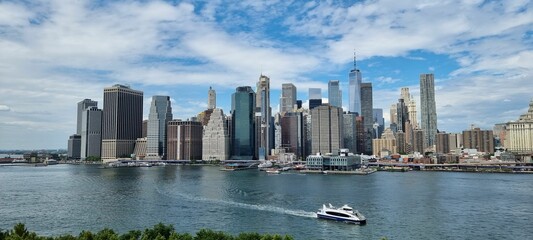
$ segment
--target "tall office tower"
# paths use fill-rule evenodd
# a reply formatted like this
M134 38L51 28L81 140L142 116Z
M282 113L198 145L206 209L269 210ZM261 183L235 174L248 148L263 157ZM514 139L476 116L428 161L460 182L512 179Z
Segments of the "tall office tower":
M270 80L267 76L261 75L257 83L256 94L256 117L259 112L259 120L256 124L256 128L260 129L259 132L259 136L257 136L257 155L260 160L266 159L266 156L270 155L270 152L274 145L274 141L273 137L274 133L270 103Z
M328 83L328 100L330 105L333 106L342 108L342 99L340 90L339 81L337 80L330 80Z
M397 131L407 132L406 131L406 125L409 120L408 108L407 107L405 104L404 99L400 98L398 101L396 109L397 122L396 120L397 126Z
M304 156L308 156L312 154L312 118L309 110L303 112L305 123L304 125L305 129L305 149Z
M148 120L143 120L142 125L142 133L141 137L143 138L147 138L148 126Z
M76 133L77 135L81 135L83 123L82 125L82 115L85 110L90 107L97 107L97 101L94 101L90 99L85 99L77 103L77 131Z
M88 157L96 157L100 158L101 154L101 149L102 141L101 143L102 135L102 110L97 108L96 106L92 106L87 108L82 114L82 121L81 144L81 159L84 160Z
M476 149L480 152L490 153L494 153L494 138L492 130L482 130L479 128L472 128L471 130L467 130L463 131L463 144L464 148L471 149Z
M286 83L282 84L282 92L280 100L280 113L291 112L292 112L295 107L297 99L297 90L295 86L291 83Z
M301 112L289 112L280 117L281 137L281 142L280 147L284 149L289 153L293 153L296 155L296 159L305 159L305 140L306 136L305 129L305 125L306 123L304 113L300 111Z
M453 150L455 150L461 148L463 144L462 143L462 133L449 133L449 143L450 151Z
M386 128L380 139L373 139L373 155L381 157L383 157L387 156L391 154L396 154L397 152L396 138L393 132L390 128Z
M232 139L231 150L232 159L239 160L249 160L253 159L255 150L254 141L255 143L255 133L254 131L255 127L254 123L255 103L255 94L251 87L248 86L236 87L236 91L232 96L232 104L231 131Z
M353 153L357 153L357 133L356 122L357 114L352 112L348 112L343 114L343 125L344 123L343 132L343 138L344 144L343 148L345 148L349 149L349 152Z
M341 108L325 104L311 110L312 126L312 153L323 153L321 154L330 153L337 154L344 144L343 143L343 112Z
M396 124L397 122L397 104L392 104L390 108L390 124ZM397 130L393 130L394 133Z
M123 157L129 157L134 151L134 147L136 139L142 136L143 97L143 91L134 90L127 86L117 84L111 87L104 88L104 105L102 119L102 160L111 160Z
M361 83L361 116L363 117L365 133L365 148L361 151L368 155L372 154L373 125L374 124L373 117L373 102L372 87L372 83Z
M350 69L349 78L349 87L348 91L349 99L349 111L352 112L357 113L361 115L362 114L361 109L362 105L361 101L362 97L361 96L361 92L362 76L360 70L356 68L356 62L355 53L354 55L354 67L351 71Z
M399 154L406 154L406 148L405 150L406 145L405 140L405 133L399 131L395 133L397 148Z
M167 123L172 120L172 111L171 104L169 96L153 96L151 104L148 122L147 133L147 140L146 159L152 159L157 160L162 159L166 159Z
M214 89L211 88L213 87L209 87L208 94L208 109L215 109L216 107L216 93Z
M417 128L418 127L417 116L416 102L412 96L409 92L409 88L405 87L401 89L401 98L404 99L405 105L406 105L408 110L407 110L409 117L409 119L413 128Z
M67 155L69 159L80 159L81 153L81 136L76 134L74 134L69 137L68 144Z
M425 140L424 141L424 147L431 147L436 144L435 140L437 132L437 123L436 104L435 99L434 74L420 74L420 95L421 111L422 119L421 126L424 133Z
M381 136L385 128L385 121L383 115L383 109L379 108L374 108L373 111L373 119L374 123L377 123L377 128L374 124L375 138L381 138Z
M447 133L439 133L437 134L436 143L436 149L437 153L441 153L445 154L449 153L451 148L449 139L449 134Z
M309 109L312 109L318 106L322 105L322 96L321 89L319 88L309 88Z
M172 120L168 122L168 128L167 151L167 155L168 159L179 160L202 160L202 134L203 128L200 122L196 121L190 121Z
M367 133L365 132L364 125L364 119L362 116L358 116L357 118L356 116L356 129L357 135L356 140L357 146L356 148L358 152L356 153L364 153L364 152L366 145L366 139Z

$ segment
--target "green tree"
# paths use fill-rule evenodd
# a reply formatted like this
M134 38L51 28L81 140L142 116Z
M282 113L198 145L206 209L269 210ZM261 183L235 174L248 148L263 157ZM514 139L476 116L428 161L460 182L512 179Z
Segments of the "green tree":
M234 238L230 235L228 235L222 232L216 232L212 230L208 229L201 229L201 230L197 232L195 238L194 236L194 240L231 240Z
M143 233L139 230L130 230L129 232L122 235L121 235L119 239L122 240L137 240L141 238L142 234Z
M190 234L186 233L182 234L174 232L169 236L168 240L193 240L193 238Z
M89 231L82 230L84 231L80 232L79 236L78 237L79 240L94 240L94 234Z
M119 240L118 236L112 229L108 228L104 228L103 230L99 231L96 235L94 239L97 240Z

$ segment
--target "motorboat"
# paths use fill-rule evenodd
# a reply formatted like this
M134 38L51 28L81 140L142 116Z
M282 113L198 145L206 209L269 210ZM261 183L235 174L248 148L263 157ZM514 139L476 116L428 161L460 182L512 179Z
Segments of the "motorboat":
M280 174L280 170L276 169L269 169L265 171L267 172L265 173L270 174Z
M350 223L359 224L366 224L366 218L360 213L356 209L354 212L353 208L347 205L346 204L339 208L336 208L329 203L327 207L324 203L322 208L317 211L317 218L339 221Z

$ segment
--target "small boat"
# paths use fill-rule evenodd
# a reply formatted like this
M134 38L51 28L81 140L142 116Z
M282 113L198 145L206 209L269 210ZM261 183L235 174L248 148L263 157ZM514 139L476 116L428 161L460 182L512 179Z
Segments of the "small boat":
M268 161L262 161L258 166L259 170L260 170L272 167L273 165L271 161L267 160Z
M327 207L324 203L323 207L317 211L317 218L339 221L350 223L361 224L366 224L366 219L363 215L346 204L339 208L335 208L330 203Z
M280 174L280 171L277 169L269 169L271 170L266 170L266 173L269 174Z

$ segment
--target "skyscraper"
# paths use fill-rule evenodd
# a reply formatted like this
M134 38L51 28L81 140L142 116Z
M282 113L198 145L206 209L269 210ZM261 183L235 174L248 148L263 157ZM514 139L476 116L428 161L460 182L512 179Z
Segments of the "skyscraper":
M418 128L417 114L417 110L416 103L414 99L409 92L409 88L405 87L401 89L401 98L404 99L405 105L407 106L407 110L409 117L408 117L410 122L413 127L414 128Z
M280 100L280 113L292 112L296 103L297 95L297 90L295 86L291 83L285 83L283 84L282 85L282 92Z
M360 150L368 155L372 154L372 150L373 128L373 100L372 83L361 83L361 115L363 118L364 127L365 131L365 148Z
M287 152L295 154L297 159L305 158L305 137L306 139L305 126L306 122L303 112L299 111L300 112L289 112L281 116L280 120L281 132L281 142L280 147L286 150Z
M257 155L259 159L266 159L266 156L270 155L270 152L274 145L273 132L274 128L273 127L272 117L270 103L270 80L267 76L261 75L257 83L256 94L256 117L258 116L260 118L255 118L260 122L256 122L256 128L258 128L257 145Z
M381 138L381 136L385 128L384 124L385 122L383 115L383 109L379 108L375 108L374 110L373 108L373 120L376 125L377 122L377 128L375 124L374 126L374 130L376 135L375 138Z
M328 104L324 104L311 110L312 126L312 153L323 153L321 154L330 153L337 154L339 150L343 147L343 113L342 108L331 106Z
M214 108L209 120L208 124L204 127L203 131L202 142L202 160L227 160L230 154L229 149L230 145L229 144L230 139L228 129L226 123L226 119L222 109Z
M102 136L102 110L97 108L96 106L92 106L85 109L82 114L82 121L81 144L81 159L84 160L88 157L96 157L100 158L101 154Z
M111 87L104 88L104 102L102 128L102 160L111 160L123 157L129 157L134 151L134 147L136 139L142 136L143 97L143 91L134 90L127 86L117 84Z
M232 134L231 132L232 140L231 149L232 159L241 160L253 160L255 148L254 144L255 140L254 121L255 105L255 94L251 87L247 86L236 87L236 91L232 96L232 109L231 126Z
M94 101L90 99L85 99L77 103L77 130L76 134L79 135L81 135L82 127L82 115L85 110L89 107L95 106L96 108L97 106L97 101Z
M167 135L167 123L172 120L172 111L171 104L169 96L153 96L152 99L149 116L147 130L147 140L146 159L166 159Z
M409 120L408 108L405 103L403 98L399 98L398 101L396 109L397 122L396 120L397 126L397 131L406 132L406 125Z
M190 121L172 120L168 122L168 132L167 151L168 159L183 160L202 160L202 130L203 128L201 123L197 121Z
M309 109L312 109L322 104L322 96L321 89L319 88L309 88Z
M350 69L349 78L349 88L348 92L349 98L349 111L352 112L357 113L361 116L361 93L362 75L359 69L356 68L356 63L355 52L354 54L354 67L351 71Z
M432 74L420 74L420 95L421 111L422 121L421 126L424 133L424 148L435 146L436 142L435 140L437 132L437 122L436 105L435 98L434 75Z
M353 153L357 153L357 133L356 122L357 114L352 112L348 112L343 114L343 141L344 143L343 148L345 148L349 149L349 152Z
M215 109L216 107L216 93L214 89L211 88L213 87L209 87L208 96L208 109Z
M330 80L328 83L328 100L330 105L333 106L342 108L342 98L340 89L339 82L338 80Z

